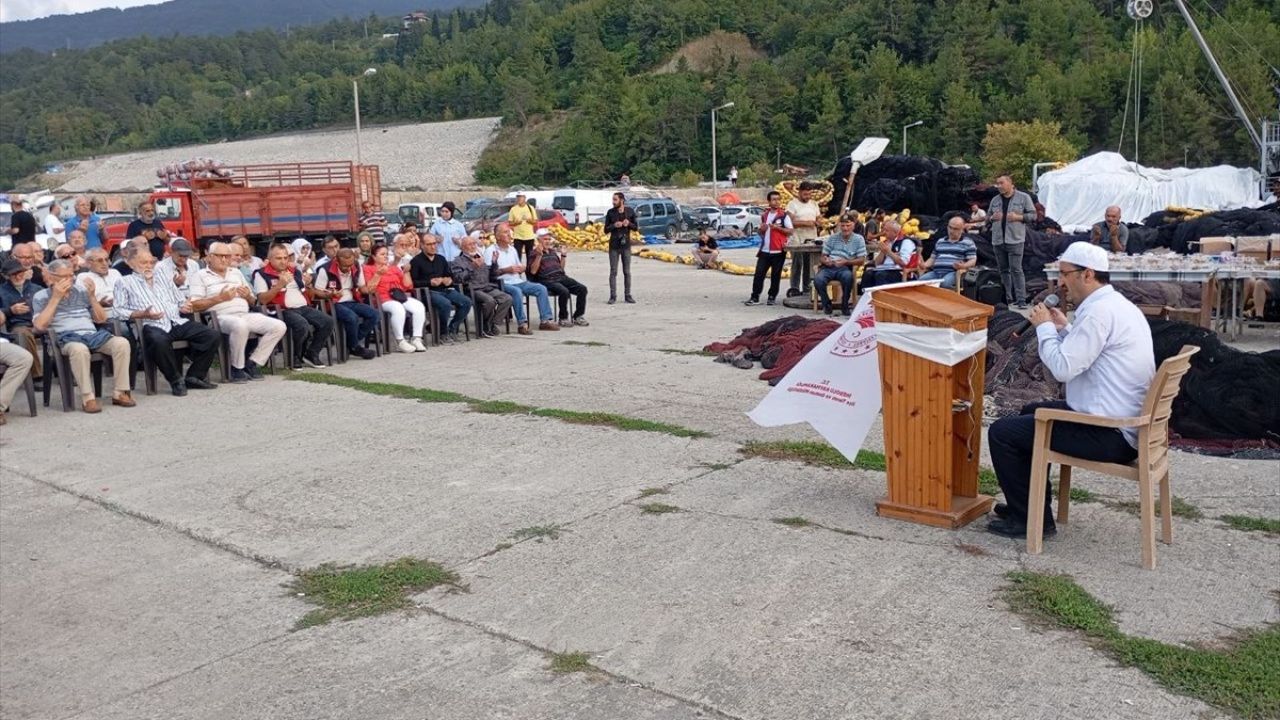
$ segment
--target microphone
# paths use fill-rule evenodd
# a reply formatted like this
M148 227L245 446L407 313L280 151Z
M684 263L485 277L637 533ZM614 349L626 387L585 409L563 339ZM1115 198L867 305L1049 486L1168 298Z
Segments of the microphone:
M1045 297L1041 304L1048 308L1054 308L1058 306L1060 302L1059 296L1052 293ZM1032 327L1031 319L1027 319L1020 329L1013 334L1014 337L1019 337Z

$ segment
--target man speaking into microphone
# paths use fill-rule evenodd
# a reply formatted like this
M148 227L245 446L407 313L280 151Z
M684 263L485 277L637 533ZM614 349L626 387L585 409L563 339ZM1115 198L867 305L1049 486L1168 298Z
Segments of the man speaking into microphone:
M1065 401L1050 401L1026 405L1018 416L1002 418L991 425L987 434L993 466L1006 501L994 506L995 519L988 526L989 532L1018 539L1026 535L1036 408L1045 407L1061 408L1088 414L1119 417L1137 417L1156 370L1149 324L1140 310L1109 284L1107 251L1087 242L1074 242L1059 259L1059 294L1064 294L1076 304L1074 322L1069 323L1062 311L1039 303L1031 309L1030 320L1036 331L1040 360L1058 381L1065 384ZM1137 457L1137 430L1132 428L1111 429L1066 422L1054 422L1050 446L1054 451L1101 462L1128 464ZM1046 491L1044 507L1029 510L1044 513L1044 536L1054 536L1056 528L1050 506L1052 494Z

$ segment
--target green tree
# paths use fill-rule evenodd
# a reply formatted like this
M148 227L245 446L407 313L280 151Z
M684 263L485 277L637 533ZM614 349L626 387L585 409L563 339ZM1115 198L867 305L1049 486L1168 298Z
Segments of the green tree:
M1058 123L1035 120L1028 122L992 123L988 125L983 142L982 160L985 171L991 176L1009 174L1017 185L1030 186L1032 165L1039 162L1068 162L1077 159L1080 149L1061 136L1061 127Z

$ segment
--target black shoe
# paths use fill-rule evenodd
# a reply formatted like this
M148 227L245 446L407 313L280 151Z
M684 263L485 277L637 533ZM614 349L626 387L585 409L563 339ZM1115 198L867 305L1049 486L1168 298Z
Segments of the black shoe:
M174 396L182 397L187 395L188 391L186 386L183 381L177 381L171 384L171 391Z
M616 297L611 296L606 303L610 305L616 304Z
M184 381L187 388L192 389L207 390L216 389L218 385L205 379L192 376L187 376Z
M829 306L823 306L822 311L827 317L832 316L834 310Z
M753 296L742 303L747 306L753 306L759 304L759 299Z
M998 502L994 504L992 511L997 518L1006 519L1010 517L1009 506L1005 503Z
M253 361L250 360L246 362L245 371L250 380L263 380L264 376L259 365Z
M249 382L249 377L247 371L243 369L232 367L229 373L229 382L233 384L244 384Z
M1027 531L1027 525L1012 519L1005 518L991 521L987 527L987 532L1005 537L1017 539L1026 537ZM1056 535L1056 525L1046 524L1043 529L1043 537L1048 538Z
M776 305L776 299L772 297L771 297L766 300L766 305L768 306L772 306Z
M839 313L845 317L850 317L850 309L847 307L841 307Z
M302 358L295 358L290 361L289 368L291 370L297 371L302 370L306 367L303 362Z
M626 295L624 299L624 302L630 304L636 304L637 301L631 296L630 295Z
M351 355L367 360L374 359L377 354L373 349L365 347L367 348L357 348L350 351Z
M309 367L318 369L322 369L327 366L320 360L318 352L306 355L303 357L302 362Z
M791 297L796 297L801 295L803 293L799 289L793 288L789 288L786 293L786 297L790 298Z

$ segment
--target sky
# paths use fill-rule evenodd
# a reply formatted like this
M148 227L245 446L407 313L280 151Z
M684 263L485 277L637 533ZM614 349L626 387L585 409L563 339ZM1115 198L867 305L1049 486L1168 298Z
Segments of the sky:
M112 7L123 8L161 3L166 0L1 0L0 5L0 22L32 19L61 14L81 13L99 9Z

